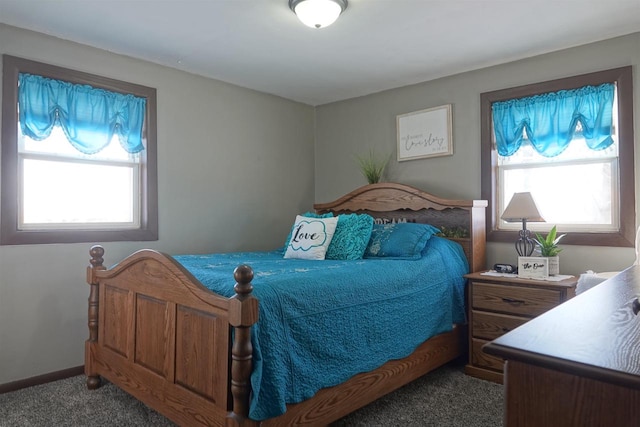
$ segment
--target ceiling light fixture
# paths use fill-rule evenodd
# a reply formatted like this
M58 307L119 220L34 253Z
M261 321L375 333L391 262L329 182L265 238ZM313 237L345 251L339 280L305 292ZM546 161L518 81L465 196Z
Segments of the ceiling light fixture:
M328 26L335 22L339 16L347 7L347 0L289 0L289 8L295 13L302 23L313 28L323 28Z

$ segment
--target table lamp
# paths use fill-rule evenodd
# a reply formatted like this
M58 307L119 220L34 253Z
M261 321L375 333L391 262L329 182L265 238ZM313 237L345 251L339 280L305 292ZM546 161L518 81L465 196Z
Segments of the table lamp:
M516 250L519 256L531 256L535 247L535 241L530 236L530 232L526 227L527 221L532 222L545 222L538 210L534 200L530 192L522 192L514 194L511 200L500 218L507 222L518 222L522 221L522 230L519 231L519 237L515 244Z

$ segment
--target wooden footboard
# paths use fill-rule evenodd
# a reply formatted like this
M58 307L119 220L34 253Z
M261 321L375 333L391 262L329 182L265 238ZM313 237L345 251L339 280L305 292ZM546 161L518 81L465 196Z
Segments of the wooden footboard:
M102 265L104 249L98 245L91 249L91 265L86 274L91 289L89 300L89 327L90 335L85 348L85 370L88 388L98 387L102 376L181 425L250 425L254 423L247 419L249 398L252 350L250 338L250 328L258 319L258 302L251 294L252 270L244 265L235 270L236 294L233 298L223 298L208 291L188 272L170 257L155 251L143 250L135 253L109 271ZM235 342L231 345L230 326L235 327Z

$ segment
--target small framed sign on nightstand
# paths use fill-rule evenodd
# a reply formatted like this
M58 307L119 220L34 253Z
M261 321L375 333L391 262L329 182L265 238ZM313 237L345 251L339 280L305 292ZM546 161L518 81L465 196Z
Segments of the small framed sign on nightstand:
M549 269L548 258L542 257L518 257L518 277L523 278L545 279L549 277Z

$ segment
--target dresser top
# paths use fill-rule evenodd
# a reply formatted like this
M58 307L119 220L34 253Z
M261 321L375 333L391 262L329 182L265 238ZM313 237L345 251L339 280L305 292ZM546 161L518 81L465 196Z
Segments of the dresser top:
M483 348L487 353L499 356L508 360L512 359L570 373L640 389L640 316L636 316L633 311L633 301L640 296L640 266L633 266L600 284L489 343Z

